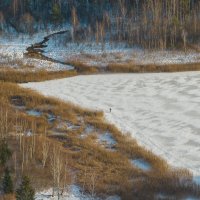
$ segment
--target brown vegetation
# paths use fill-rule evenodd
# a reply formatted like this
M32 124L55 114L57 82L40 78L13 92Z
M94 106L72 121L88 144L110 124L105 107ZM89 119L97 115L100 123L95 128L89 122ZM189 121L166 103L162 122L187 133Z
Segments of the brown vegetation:
M149 73L169 72L176 72L193 71L199 71L200 69L200 63L181 64L176 64L158 65L154 64L144 65L126 64L122 64L112 63L114 64L109 64L106 69L106 71L110 72L119 73Z
M0 71L0 81L17 83L32 82L48 80L59 78L64 78L77 75L77 72L75 71L53 71L49 71L49 72L45 70L41 71L32 72L28 71L25 70L24 72L15 70L13 69L5 69Z
M76 183L93 196L98 195L102 196L118 194L124 199L154 199L157 194L161 193L179 198L189 194L200 197L199 188L192 181L192 175L189 171L185 170L172 169L166 162L138 145L136 141L129 136L120 132L116 127L105 122L103 116L103 112L95 112L77 107L72 104L62 102L56 99L44 97L35 92L21 88L15 84L2 82L0 85L0 97L1 95L0 107L4 117L0 119L0 121L9 121L9 125L4 122L4 129L2 137L7 138L9 145L13 152L13 157L9 164L13 168L12 175L16 184L22 174L29 175L35 188L39 190L50 187L55 188L54 193L62 194L63 190L66 190L72 179L76 178ZM116 142L116 145L111 149L101 145L97 141L98 134L103 134L108 131ZM144 171L131 164L131 160L141 158L150 164L152 168L148 171ZM27 110L34 110L42 114L38 116L31 116L27 114ZM93 128L88 135L85 130L89 126ZM49 122L49 115L54 116L54 120ZM28 136L28 132L32 133ZM81 137L82 134L86 136Z
M68 70L60 71L48 71L44 70L32 72L27 70L21 71L16 70L7 68L4 68L0 70L0 81L7 82L18 83L35 82L56 79L61 78L65 78L78 75L105 73L152 73L169 72L173 72L196 71L200 71L200 63L180 64L169 64L163 65L155 64L139 65L132 63L111 63L109 64L105 67L100 67L92 66L83 62L79 61L71 61L70 64L75 67L75 70L67 71Z

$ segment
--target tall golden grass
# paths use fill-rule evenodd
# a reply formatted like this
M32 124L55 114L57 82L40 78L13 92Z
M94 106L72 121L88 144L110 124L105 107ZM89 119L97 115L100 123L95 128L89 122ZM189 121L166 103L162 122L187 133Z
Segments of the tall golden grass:
M0 81L7 82L19 83L32 82L48 80L60 78L64 78L73 76L77 75L77 72L75 71L45 71L45 70L33 72L29 71L19 71L12 69L3 69L5 70L0 70Z
M94 187L96 194L103 197L106 195L112 195L119 194L124 200L135 199L154 199L157 194L160 193L171 195L176 198L180 198L189 195L200 197L200 188L192 183L192 175L188 170L174 169L170 166L161 158L137 144L137 142L128 135L122 133L114 126L106 122L102 112L96 112L78 107L72 104L60 101L59 99L45 97L36 92L26 89L21 88L15 84L2 82L0 85L0 98L1 96L0 106L9 107L9 115L13 122L13 127L16 120L16 111L18 108L18 120L27 120L29 123L29 128L32 129L32 121L35 121L37 137L36 139L37 145L35 156L27 162L24 168L24 173L30 176L33 184L35 188L45 188L52 187L52 181L50 165L50 157L48 157L46 166L43 170L41 162L41 153L42 143L46 140L50 141L51 149L55 145L62 149L63 157L67 159L69 171L76 172L76 179L78 184L83 187L86 192L91 193L91 185L95 179ZM98 144L96 139L97 135L109 132L117 143L114 149L110 150ZM21 167L22 154L19 148L19 141L13 137L8 137L9 144L12 150L17 156L17 174L21 174ZM148 162L152 167L151 171L144 171L132 165L130 161L137 158L141 158ZM55 131L60 131L56 127L62 122L64 123L69 122L80 127L76 130L70 130L63 128L59 133L62 135L54 135ZM79 137L83 132L84 128L89 125L94 127L94 132L83 138ZM31 117L26 114L26 110L35 109L43 114L38 117ZM48 113L56 116L55 122L48 123ZM32 138L25 137L27 148L28 148ZM14 168L14 157L9 164ZM18 107L21 103L24 107L19 110ZM17 104L13 99L18 99ZM46 126L47 133L44 132Z
M35 82L54 79L63 78L80 75L105 73L150 73L173 72L196 71L200 71L200 63L180 64L156 65L158 64L141 65L137 65L133 63L111 63L109 64L104 68L89 65L80 61L71 61L71 65L75 67L75 70L67 71L66 70L62 71L45 71L47 70L35 71L36 72L26 70L22 71L14 70L15 69L4 68L0 70L0 81L7 82L20 83L31 82Z
M150 73L171 72L175 72L194 71L200 71L200 63L181 64L177 64L159 65L155 64L147 65L141 65L131 64L127 63L123 64L112 63L107 66L106 71L116 73Z

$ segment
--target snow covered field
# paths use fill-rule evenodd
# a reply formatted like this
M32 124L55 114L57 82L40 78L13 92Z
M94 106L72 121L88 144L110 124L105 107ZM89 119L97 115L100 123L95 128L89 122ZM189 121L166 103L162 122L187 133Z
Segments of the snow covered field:
M43 69L50 71L67 70L73 69L73 67L71 66L39 59L28 58L24 56L27 47L29 47L33 44L40 42L44 39L44 37L53 33L65 30L69 31L65 34L59 34L53 36L44 44L48 46L44 48L44 55L50 58L63 62L72 62L76 61L90 66L101 67L105 67L110 64L116 63L127 64L158 64L162 65L169 64L176 64L195 63L200 62L200 53L192 50L185 53L181 51L157 51L159 50L151 51L145 50L137 47L129 48L126 44L122 43L110 44L112 43L105 43L102 47L102 44L97 44L93 42L73 43L69 38L70 30L70 26L67 24L65 28L61 27L61 28L53 31L51 29L47 32L43 32L35 34L31 36L27 35L17 35L13 34L12 36L0 36L0 68L6 66L19 70L24 70L26 66L28 71L45 70Z
M200 62L200 53L193 51L189 51L185 53L181 51L157 51L159 50L152 51L144 50L137 48L129 48L122 44L118 44L112 45L108 43L105 44L104 49L102 49L102 45L93 43L91 44L83 43L79 44L75 43L69 43L64 45L66 46L60 45L55 43L50 40L48 46L45 50L45 55L54 59L67 62L74 61L80 62L85 64L89 66L101 67L105 67L110 64L116 63L127 64L140 64L144 65L151 64L158 64L162 65L171 64L180 64L195 63Z
M89 42L72 42L69 38L69 32L63 34L55 35L45 44L47 44L44 55L60 61L65 62L76 61L81 62L90 66L100 67L104 67L109 64L116 63L143 64L162 64L160 65L169 64L180 64L200 62L200 53L195 51L189 50L186 53L182 51L173 51L145 50L141 48L135 47L130 47L124 43L112 43L106 42L102 45L101 43Z
M49 27L51 28L46 32L42 32L35 34L31 36L27 35L20 35L16 34L4 36L0 36L0 68L3 67L9 67L18 70L25 70L24 66L26 66L28 71L46 70L50 71L67 70L73 69L73 67L71 66L61 64L43 60L30 58L26 58L24 55L25 51L26 53L26 48L37 42L41 42L46 35L54 33L53 27ZM56 31L59 31L66 30L66 26L65 28L61 27L61 28Z
M200 108L200 72L188 72L184 73L160 74L128 74L79 76L71 78L35 83L22 84L23 87L34 89L46 95L55 96L64 100L69 101L84 107L96 109L104 111L106 119L113 123L124 132L130 132L133 137L141 144L164 158L171 164L176 167L184 167L190 169L195 175L200 176ZM110 114L110 108L112 108L112 112Z

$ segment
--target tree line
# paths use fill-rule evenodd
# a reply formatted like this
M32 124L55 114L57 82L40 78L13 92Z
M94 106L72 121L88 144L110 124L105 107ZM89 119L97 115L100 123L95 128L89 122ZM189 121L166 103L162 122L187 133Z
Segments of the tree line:
M89 37L91 41L102 42L124 42L131 46L138 45L147 48L154 48L163 49L177 47L177 46L186 47L188 43L194 44L199 39L200 31L200 2L197 0L139 0L116 0L118 1L110 0L71 0L67 1L63 0L3 0L0 4L0 27L1 33L9 27L18 32L31 33L47 29L49 25L59 26L62 24L69 23L75 32L81 29L81 33L84 35L81 39Z

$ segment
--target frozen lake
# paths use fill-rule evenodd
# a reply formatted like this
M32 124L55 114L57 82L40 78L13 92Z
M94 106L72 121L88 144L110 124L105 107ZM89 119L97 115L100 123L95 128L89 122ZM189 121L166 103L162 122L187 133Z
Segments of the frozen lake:
M70 78L43 82L39 83L33 83L23 84L23 86L34 89L46 95L57 97L64 100L69 101L84 107L96 109L104 111L106 119L114 124L124 132L130 132L133 137L143 146L166 159L172 165L178 167L185 167L193 171L194 175L200 175L200 72L183 72L185 73L161 74L124 74L102 75L79 76ZM112 112L109 111L112 107Z

